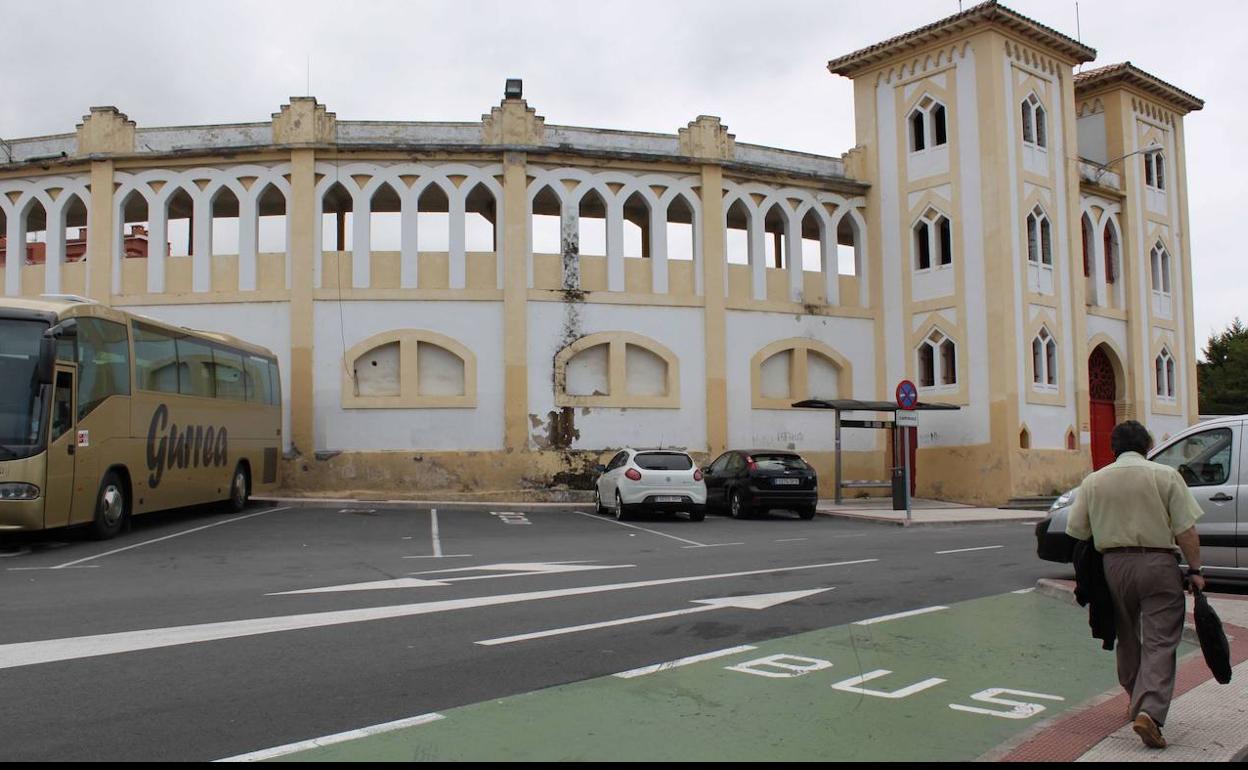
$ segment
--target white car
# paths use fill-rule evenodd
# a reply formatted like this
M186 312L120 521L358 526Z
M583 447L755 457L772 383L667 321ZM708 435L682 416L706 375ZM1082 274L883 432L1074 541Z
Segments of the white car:
M707 494L701 471L688 453L674 450L644 450L626 449L616 454L606 466L597 466L599 476L595 483L595 497L596 509L599 514L612 512L618 520L627 519L632 513L644 511L687 512L691 521L702 521L705 516Z

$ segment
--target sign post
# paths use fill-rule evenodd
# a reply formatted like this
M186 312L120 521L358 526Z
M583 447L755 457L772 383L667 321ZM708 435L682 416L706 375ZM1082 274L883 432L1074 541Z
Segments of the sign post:
M910 451L909 442L909 428L918 426L918 416L915 410L918 403L918 393L915 384L908 380L903 380L898 385L896 391L896 400L899 410L895 415L895 425L901 429L903 441L902 450L904 473L904 495L906 515L906 527L912 523Z

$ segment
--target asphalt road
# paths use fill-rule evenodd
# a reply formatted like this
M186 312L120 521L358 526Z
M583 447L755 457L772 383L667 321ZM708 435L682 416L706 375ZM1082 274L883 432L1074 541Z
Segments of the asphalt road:
M119 539L100 544L72 535L6 541L0 560L0 760L211 760L593 678L701 653L832 627L873 617L1027 589L1040 577L1066 577L1068 570L1036 560L1032 528L1018 523L905 529L819 517L809 523L784 514L744 522L711 515L702 523L657 518L621 524L583 508L504 509L360 504L255 507L238 516L203 510L167 513L143 519ZM821 589L768 608L710 607L695 601ZM487 645L479 642L702 607L700 611Z

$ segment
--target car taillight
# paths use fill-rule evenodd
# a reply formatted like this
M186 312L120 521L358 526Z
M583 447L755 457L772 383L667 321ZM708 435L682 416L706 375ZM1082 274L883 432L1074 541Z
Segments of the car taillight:
M693 479L696 481L703 481L703 475L700 469L694 470Z
M640 472L635 469L630 468L626 471L625 476L631 480L636 481L640 481L642 478Z

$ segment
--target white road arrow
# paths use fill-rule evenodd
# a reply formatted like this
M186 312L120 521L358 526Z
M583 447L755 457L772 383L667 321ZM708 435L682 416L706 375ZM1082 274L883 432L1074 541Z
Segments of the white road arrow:
M534 575L554 574L635 567L637 565L594 565L583 562L556 562L552 563L504 563L472 567L409 573L415 575L473 572L484 572L488 574L428 579L408 577L396 579L349 584L266 594L272 596L331 593L445 586L457 582Z
M832 588L785 592L748 596L698 600L692 603L704 606L581 625L475 642L479 645L490 646L506 644L615 626L694 614L713 610L731 608L761 610L809 596L832 590Z
M0 669L77 659L289 631L416 616L451 611L685 583L755 575L792 572L871 563L878 559L859 560L660 579L428 602L400 605L248 619L67 638L0 644Z

